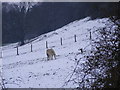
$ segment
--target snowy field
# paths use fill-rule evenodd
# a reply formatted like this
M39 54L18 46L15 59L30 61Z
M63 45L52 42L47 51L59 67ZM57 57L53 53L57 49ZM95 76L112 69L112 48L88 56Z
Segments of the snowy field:
M63 27L51 32L47 33L35 38L32 42L33 48L33 52L30 51L31 45L32 44L28 43L27 44L20 47L19 48L19 55L16 54L17 50L16 47L17 43L12 44L4 46L3 45L2 52L2 70L5 86L9 88L63 88L74 88L78 86L72 83L65 85L64 86L65 82L69 79L71 73L72 73L75 66L75 58L80 59L78 58L82 57L91 50L90 31L91 29L92 35L92 39L96 40L96 34L95 30L99 29L103 27L106 27L107 18L91 20L88 16L87 18L75 21ZM48 43L48 47L54 49L57 55L57 59L56 59L48 61L47 62L45 42L47 41ZM60 40L61 36L63 39L63 44L61 47ZM80 53L81 48L83 49L84 53L79 55L77 54ZM77 42L74 41L74 35L78 36L77 37ZM81 59L80 63L85 63Z

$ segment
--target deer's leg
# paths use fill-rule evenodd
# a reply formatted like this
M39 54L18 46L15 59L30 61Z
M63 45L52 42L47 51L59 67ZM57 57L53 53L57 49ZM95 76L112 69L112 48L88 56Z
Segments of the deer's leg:
M56 59L56 55L54 55L55 60Z
M47 60L49 60L49 58L50 58L48 54L47 55Z

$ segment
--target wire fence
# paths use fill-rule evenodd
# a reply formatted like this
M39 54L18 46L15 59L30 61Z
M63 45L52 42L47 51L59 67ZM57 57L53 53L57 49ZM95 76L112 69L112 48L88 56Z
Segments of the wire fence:
M59 40L54 40L55 41L49 42L46 40L45 43L41 44L41 46L44 46L45 48L42 49L45 49L46 48L47 49L50 48L50 44L55 43L55 42L58 42L60 46L60 45L63 46L64 44L66 44L66 39L68 41L68 39L70 39L73 40L74 43L78 42L78 40L83 36L86 35L86 37L88 37L88 40L91 40L92 39L92 34L90 30L89 32L83 33L82 34L77 34L77 35L76 34L72 36L71 37L63 38L63 37L60 37L60 39ZM16 55L23 55L23 54L27 54L28 53L39 51L41 48L38 48L36 49L36 47L34 46L35 43L32 43L32 42L31 43L27 44L29 46L27 47L28 49L25 51L25 49L21 51L24 51L24 52L20 52L21 49L21 46L17 46L14 50L16 50ZM6 57L10 57L15 55L15 52L14 55L8 55ZM55 47L56 45L53 45L52 47ZM3 57L3 54L2 54L2 57ZM28 47L30 47L29 49ZM85 40L86 40L86 39ZM35 48L34 48L35 47ZM2 52L3 53L3 52Z

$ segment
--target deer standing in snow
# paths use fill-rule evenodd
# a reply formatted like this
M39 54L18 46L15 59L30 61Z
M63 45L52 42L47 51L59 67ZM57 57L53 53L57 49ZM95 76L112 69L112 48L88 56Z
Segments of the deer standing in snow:
M54 50L52 49L47 49L46 52L47 56L47 60L51 60L49 59L53 60L53 56L56 60L56 55Z

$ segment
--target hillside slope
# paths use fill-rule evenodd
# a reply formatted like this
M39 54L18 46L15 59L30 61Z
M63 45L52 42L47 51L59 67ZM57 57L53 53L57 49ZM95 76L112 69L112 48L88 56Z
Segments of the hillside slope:
M36 38L32 41L33 51L34 52L30 52L31 44L29 43L23 46L19 47L19 55L16 55L16 48L17 43L15 44L8 45L3 47L3 54L2 58L3 70L3 75L5 86L11 88L20 88L18 87L27 88L59 88L63 87L70 88L77 87L77 85L73 83L67 84L69 85L64 85L66 81L70 78L70 74L73 72L75 65L75 60L80 58L84 56L85 54L89 54L91 49L90 30L92 33L92 39L97 39L96 36L96 30L101 28L106 27L106 23L108 19L108 18L99 19L91 20L88 16L87 18L75 21L63 27L49 33L44 34ZM45 50L46 52L45 42L47 41L48 43L48 47L54 49L57 55L57 59L48 61L47 60ZM80 51L81 47L84 50L83 54L82 55ZM76 35L77 41L76 43L74 40L74 35ZM61 45L60 40L61 37L63 41L63 45ZM85 63L85 61L81 59L80 63ZM82 72L81 74L81 79L82 77ZM83 68L85 67L80 67Z

